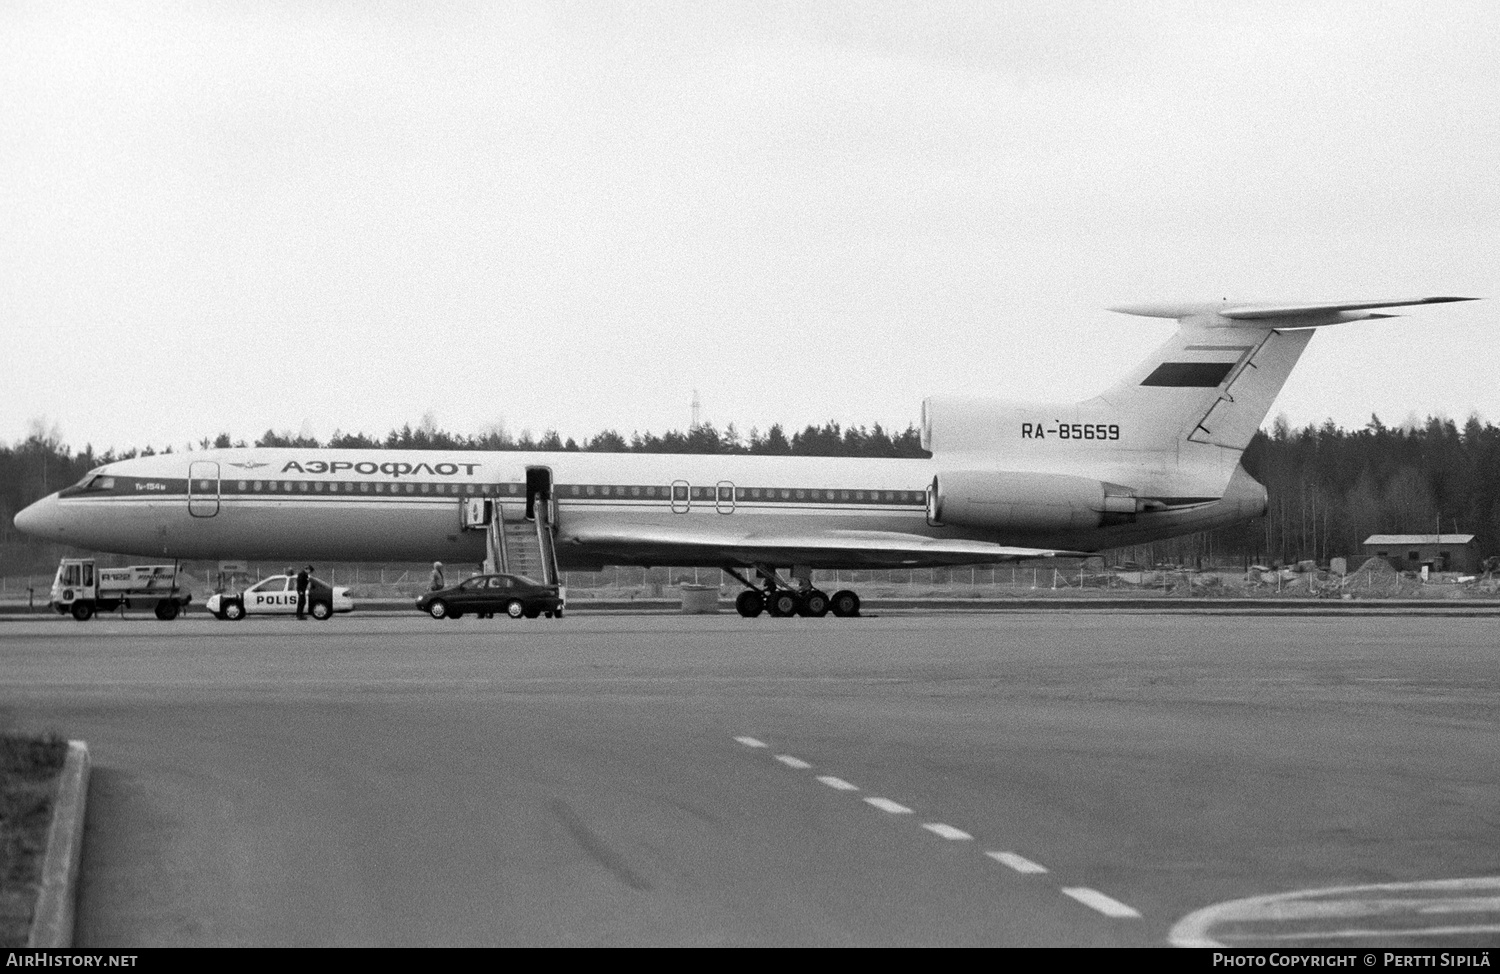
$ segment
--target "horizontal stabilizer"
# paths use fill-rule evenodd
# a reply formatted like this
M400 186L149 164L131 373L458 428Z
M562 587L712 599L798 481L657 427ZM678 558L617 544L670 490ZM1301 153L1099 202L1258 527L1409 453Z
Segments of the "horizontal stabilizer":
M1209 323L1217 319L1222 325L1243 321L1256 322L1274 320L1291 327L1310 327L1347 321L1392 316L1372 313L1372 309L1413 306L1475 300L1475 298L1452 296L1433 296L1428 297L1340 302L1293 303L1253 303L1228 301L1208 302L1168 302L1117 306L1109 310L1139 316L1170 318L1181 320L1194 319Z
M1332 313L1466 301L1476 299L1463 297L1441 296L1419 298L1331 304L1293 304L1268 306L1260 305L1241 305L1218 311L1221 316L1237 320L1252 320L1320 315Z

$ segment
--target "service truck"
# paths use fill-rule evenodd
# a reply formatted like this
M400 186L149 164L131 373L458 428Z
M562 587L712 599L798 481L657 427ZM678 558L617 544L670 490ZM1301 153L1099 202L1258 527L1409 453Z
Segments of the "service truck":
M173 620L191 600L191 595L180 590L177 584L177 568L175 564L130 566L114 568L98 568L92 558L63 558L60 564L51 589L49 606L60 614L70 614L79 621L86 621L97 611L110 611L120 608L153 608L157 619Z

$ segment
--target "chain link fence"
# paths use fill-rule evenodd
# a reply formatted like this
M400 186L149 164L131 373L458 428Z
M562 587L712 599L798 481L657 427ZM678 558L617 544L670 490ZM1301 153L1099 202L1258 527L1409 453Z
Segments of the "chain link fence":
M1365 569L1342 575L1327 571L1158 568L1154 569L1094 568L1043 563L1011 566L982 566L928 569L813 571L812 584L830 594L849 587L863 598L952 599L1140 598L1439 599L1500 600L1500 577L1434 573L1425 579L1411 572ZM719 585L724 596L731 598L743 588L737 580L714 568L644 568L624 566L589 572L562 572L570 600L678 599L681 584ZM349 587L353 599L416 598L428 589L431 564L418 565L337 564L319 567L315 574L332 585ZM267 576L284 572L286 565L266 563L247 565L245 571L223 574L214 563L189 562L181 566L178 584L200 601L217 591L240 590ZM0 609L45 611L53 575L0 576ZM449 586L479 572L472 566L448 566L444 580ZM755 582L753 571L743 575Z

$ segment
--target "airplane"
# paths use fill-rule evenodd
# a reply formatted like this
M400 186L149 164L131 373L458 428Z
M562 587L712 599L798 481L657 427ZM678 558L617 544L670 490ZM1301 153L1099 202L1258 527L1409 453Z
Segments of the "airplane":
M811 585L812 569L860 569L991 564L1089 553L1217 528L1265 514L1268 494L1239 461L1316 328L1389 316L1380 309L1473 300L1457 296L1337 303L1245 303L1228 301L1129 305L1111 311L1177 320L1175 334L1102 395L1074 404L1017 403L982 397L933 397L922 405L921 437L928 459L890 459L647 454L231 448L141 457L107 464L15 515L17 529L40 538L98 551L179 558L482 563L487 571L515 570L530 558L543 581L555 582L558 572L622 565L720 568L744 585L736 604L741 615L857 615L861 600L851 589L829 596Z

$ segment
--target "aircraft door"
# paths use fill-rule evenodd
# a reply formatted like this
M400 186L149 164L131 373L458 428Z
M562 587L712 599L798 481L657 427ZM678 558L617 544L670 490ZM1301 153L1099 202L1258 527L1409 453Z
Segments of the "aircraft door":
M670 487L670 494L671 508L674 513L687 513L691 506L691 489L689 483L684 480L674 480Z
M526 519L531 520L535 515L535 505L538 500L544 505L544 512L547 524L556 524L556 508L554 504L552 470L548 467L526 467L526 502L525 513Z
M190 463L188 485L188 508L191 516L205 518L214 516L218 513L220 504L220 472L219 463L212 461L194 461Z
M715 499L716 509L720 514L734 514L736 498L736 490L733 482L721 481L717 483Z

